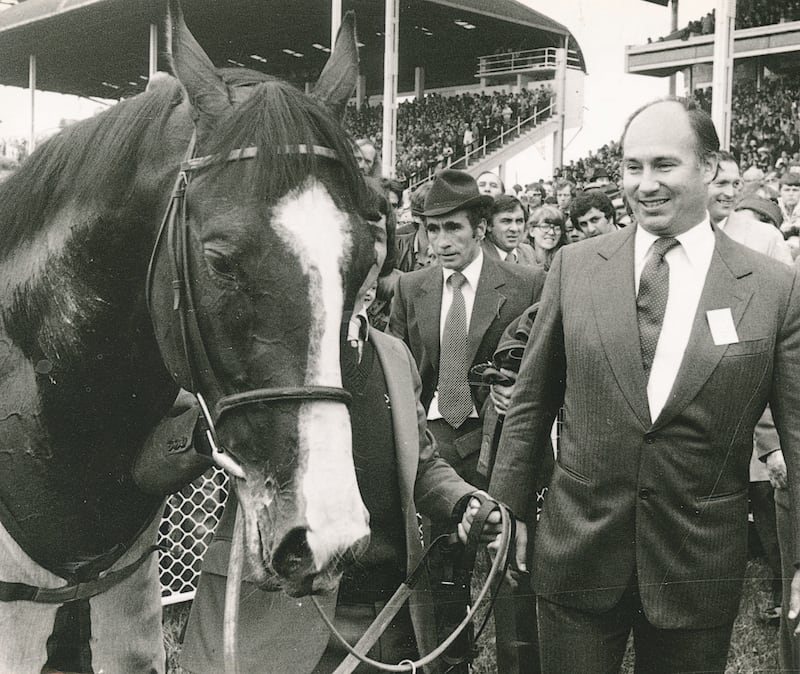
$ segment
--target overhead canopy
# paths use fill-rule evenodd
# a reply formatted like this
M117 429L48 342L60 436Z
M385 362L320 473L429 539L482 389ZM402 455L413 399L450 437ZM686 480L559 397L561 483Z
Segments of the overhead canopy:
M24 87L28 86L28 54L37 55L37 89L105 98L129 96L144 88L148 76L150 23L163 26L164 0L27 0L0 13L0 84ZM401 0L399 36L399 92L414 89L414 68L424 66L426 88L476 84L477 58L505 49L516 50L558 46L569 31L562 25L514 0ZM300 85L315 80L326 60L330 40L331 0L182 0L187 24L217 67L242 65L276 75ZM361 73L366 76L368 94L382 91L384 39L384 3L380 0L343 0L343 11L355 10L361 47ZM575 38L570 37L570 48L578 51L581 68L586 68ZM162 59L158 67L166 71L168 65Z

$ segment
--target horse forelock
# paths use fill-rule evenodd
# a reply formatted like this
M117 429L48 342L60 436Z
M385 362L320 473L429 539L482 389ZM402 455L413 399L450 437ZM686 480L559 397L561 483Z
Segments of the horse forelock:
M341 207L361 213L369 212L371 205L370 195L353 156L351 145L339 123L322 104L283 81L269 78L262 81L251 79L242 80L240 76L234 83L248 91L248 97L234 108L227 118L219 121L215 134L209 145L197 150L204 155L227 157L232 151L247 147L257 147L256 170L251 173L252 186L263 200L274 200L303 184L310 175L321 175L320 163L328 164L330 160L312 154L286 154L284 148L302 145L320 145L332 149L337 157L336 170L344 189L335 191L334 198ZM224 170L224 161L208 170L214 171Z

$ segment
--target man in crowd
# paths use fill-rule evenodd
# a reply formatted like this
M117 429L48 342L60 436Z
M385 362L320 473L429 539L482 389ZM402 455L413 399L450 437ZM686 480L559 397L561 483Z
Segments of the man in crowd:
M632 631L637 671L680 672L724 672L732 627L739 605L747 555L748 466L755 424L769 401L782 442L793 500L800 501L800 300L795 272L739 245L708 225L707 186L714 179L719 142L711 119L692 102L669 99L648 104L633 114L623 132L623 185L638 225L561 250L549 272L534 335L526 350L506 418L491 482L492 493L510 505L522 520L528 519L533 478L540 472L553 419L563 405L564 418L557 463L533 544L531 575L535 592L544 673L614 671L619 668ZM517 561L525 565L526 526L519 522Z
M516 197L504 194L495 197L490 211L486 237L483 242L483 251L487 256L513 263L525 264L532 266L536 265L534 251L525 240L525 235L528 215L527 210Z
M717 173L708 188L708 213L712 225L719 227L724 227L724 222L732 212L741 195L742 183L738 163L733 155L726 151L719 151L717 155Z
M558 180L554 187L554 192L557 205L566 218L569 217L570 207L572 201L576 193L576 187L574 183L568 180Z
M490 360L506 326L539 298L544 280L543 271L521 265L507 265L483 254L482 243L493 198L479 192L475 180L465 172L446 168L438 174L426 199L424 215L429 239L441 264L401 276L395 293L388 331L407 342L419 369L422 380L422 401L441 456L449 462L463 478L475 484L479 479L476 469L481 436L481 422L468 385L468 372L471 366Z
M485 483L477 469L482 437L481 400L474 400L470 392L469 371L474 365L490 361L507 325L540 298L545 273L537 268L503 263L483 253L482 243L493 198L479 192L477 182L466 172L447 169L438 173L426 198L424 215L429 239L441 264L400 276L394 298L388 332L406 342L420 371L422 382L421 400L440 455L452 465L460 476L472 484ZM464 616L467 598L462 601L437 602L437 619L441 637ZM431 569L437 581L442 579L441 569ZM467 672L466 664L462 663L453 672ZM442 533L441 528L433 526L432 537Z
M599 235L606 234L616 231L616 211L610 198L602 191L597 188L580 193L572 202L570 208L570 219L574 226L580 230L587 239Z
M797 204L800 200L800 172L787 171L780 180L780 192L779 203L783 216L783 222L780 228L793 251L797 251L800 244L800 209Z
M489 195L495 197L505 193L504 183L498 175L490 171L485 171L478 176L477 183L480 193Z
M374 178L379 179L380 177L381 168L377 150L372 141L366 138L358 138L354 144L354 156L363 175Z
M414 271L428 265L430 261L427 254L429 246L424 216L422 214L424 210L424 201L431 186L432 182L422 183L411 195L410 205L413 227L412 231L397 235L396 239L397 245L396 268L402 272Z

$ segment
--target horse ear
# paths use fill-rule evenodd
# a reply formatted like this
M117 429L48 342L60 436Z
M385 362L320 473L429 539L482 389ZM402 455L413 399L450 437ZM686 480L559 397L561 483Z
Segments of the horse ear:
M218 119L230 110L232 106L225 83L218 73L212 62L186 26L179 0L169 0L166 16L166 47L173 72L185 90L193 110L192 114L200 141L212 130Z
M337 35L334 48L313 90L312 95L323 103L339 118L343 118L346 106L356 87L359 70L359 61L355 22L355 14L349 10L345 15Z

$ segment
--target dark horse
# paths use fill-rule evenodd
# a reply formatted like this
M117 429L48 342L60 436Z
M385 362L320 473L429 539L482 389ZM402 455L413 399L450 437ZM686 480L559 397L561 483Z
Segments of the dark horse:
M65 666L55 659L64 601L90 620L90 630L76 647L95 672L163 671L157 562L149 553L162 500L142 493L130 480L131 463L146 436L169 409L179 386L202 393L218 419L217 438L241 470L234 483L244 515L246 563L259 582L296 594L326 590L336 579L339 561L368 535L367 517L357 487L351 453L350 420L341 387L339 344L343 310L351 305L373 261L374 229L369 225L370 195L336 118L354 89L358 57L352 17L345 20L337 45L311 96L257 72L216 70L184 25L176 0L167 13L167 41L175 77L158 75L146 92L70 128L42 145L15 174L0 185L0 377L0 626L0 671L20 673ZM183 288L175 282L172 232L157 236L169 204L185 235L181 255ZM194 133L194 162L187 162L174 197L170 195ZM178 308L189 318L188 347L173 315ZM149 265L152 271L149 298L144 293Z

